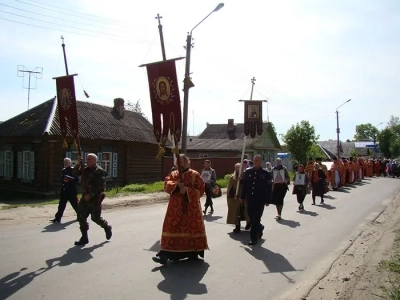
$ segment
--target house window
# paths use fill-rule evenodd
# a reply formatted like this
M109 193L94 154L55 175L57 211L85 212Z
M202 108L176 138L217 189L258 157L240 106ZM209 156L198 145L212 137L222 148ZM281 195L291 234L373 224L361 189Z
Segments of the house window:
M34 153L33 151L25 151L21 152L18 152L18 172L17 177L22 179L25 180L33 180L34 178L34 168L35 164Z
M107 173L107 179L115 178L117 177L118 159L118 155L117 153L109 152L102 152L98 153L98 165L100 165Z
M208 158L208 154L201 153L200 155L199 153L199 158Z
M4 177L8 178L12 178L13 176L13 152L11 151L4 151Z
M71 165L72 167L76 165L78 162L78 151L73 151L69 152L66 152L66 158L70 158L71 160ZM86 158L83 155L82 158L84 162Z

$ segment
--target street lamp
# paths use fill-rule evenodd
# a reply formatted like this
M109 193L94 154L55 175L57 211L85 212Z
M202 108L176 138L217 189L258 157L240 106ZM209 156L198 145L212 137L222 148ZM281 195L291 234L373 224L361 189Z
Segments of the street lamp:
M186 48L186 64L185 68L184 89L183 117L182 135L181 152L186 154L187 138L188 105L189 93L189 89L194 86L190 79L190 63L192 43L192 34L193 30L197 27L213 13L221 9L224 5L224 3L219 3L216 8L195 26L191 30L189 34L188 32L186 43L187 41Z
M374 159L376 156L376 137L377 133L378 132L374 131ZM383 124L383 122L380 123L374 126L375 127L379 126Z
M337 134L337 158L341 157L340 156L340 150L339 135L340 131L339 126L339 120L338 109L342 106L351 101L351 99L350 99L346 101L338 107L337 107L336 111L337 125L337 130L336 128Z

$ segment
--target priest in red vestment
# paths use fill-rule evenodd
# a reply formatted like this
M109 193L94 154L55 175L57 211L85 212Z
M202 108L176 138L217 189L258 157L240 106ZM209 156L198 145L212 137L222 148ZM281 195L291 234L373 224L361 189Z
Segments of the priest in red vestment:
M162 229L161 242L161 249L153 259L153 261L164 265L170 260L175 261L187 258L195 260L200 256L204 259L204 250L208 249L208 246L200 200L205 191L205 184L199 173L189 167L190 162L186 155L180 153L181 170L176 170L172 172L165 178L164 189L170 196L170 197ZM183 182L180 177L181 171L183 173Z

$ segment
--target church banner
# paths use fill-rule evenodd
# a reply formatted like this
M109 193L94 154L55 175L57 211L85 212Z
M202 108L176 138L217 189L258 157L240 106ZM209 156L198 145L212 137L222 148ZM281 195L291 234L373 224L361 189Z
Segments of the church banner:
M256 134L261 135L263 131L262 110L262 102L264 101L256 101L250 100L244 102L245 106L244 113L245 111L244 118L244 123L245 135L248 136L250 135L253 139L256 135Z
M56 79L57 97L57 106L59 115L60 127L61 133L64 140L63 145L64 148L68 147L66 140L66 137L68 133L68 127L69 127L71 134L74 139L74 145L77 149L78 129L78 121L76 99L75 95L74 78L76 74L53 78Z
M180 98L176 72L175 59L168 60L144 65L147 68L149 89L152 108L153 128L155 137L161 148L163 148L168 138L169 131L174 138L176 145L177 145L181 138L181 125L182 121Z

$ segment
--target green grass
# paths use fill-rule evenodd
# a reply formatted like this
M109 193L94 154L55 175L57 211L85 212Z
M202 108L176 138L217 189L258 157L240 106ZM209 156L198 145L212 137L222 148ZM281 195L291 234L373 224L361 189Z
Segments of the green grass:
M59 200L60 199L50 199L48 200L43 200L36 202L37 201L32 201L31 203L27 201L20 201L16 200L15 203L9 202L5 204L8 204L3 206L2 205L1 210L5 210L22 207L41 207L45 205L58 204Z
M385 292L390 299L395 300L400 300L400 230L396 230L396 236L394 244L395 254L388 260L382 260L379 264L380 268L389 272L389 278L388 282L389 282L388 286L381 286L381 290Z

